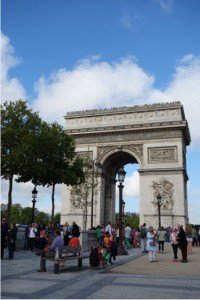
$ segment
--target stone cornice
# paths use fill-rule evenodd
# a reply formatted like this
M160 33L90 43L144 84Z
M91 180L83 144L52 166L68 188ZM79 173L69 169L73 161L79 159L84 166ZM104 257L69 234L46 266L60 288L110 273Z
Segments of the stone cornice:
M159 103L140 105L130 106L120 107L116 107L101 109L97 109L78 111L68 112L64 119L78 117L89 116L111 114L131 112L140 112L156 110L161 109L180 108L182 108L181 102L179 101L175 101L173 102Z
M142 124L124 125L103 127L91 128L82 128L76 129L66 130L66 133L75 137L76 139L77 137L90 136L108 135L110 134L114 135L119 134L142 132L163 131L170 130L174 131L175 130L179 130L183 132L183 134L185 141L186 145L189 145L191 141L190 136L188 129L188 126L186 126L186 121L171 121L173 122L154 123Z

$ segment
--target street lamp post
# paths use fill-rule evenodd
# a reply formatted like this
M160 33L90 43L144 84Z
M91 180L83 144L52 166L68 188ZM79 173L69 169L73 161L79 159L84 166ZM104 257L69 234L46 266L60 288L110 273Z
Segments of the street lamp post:
M161 204L162 206L161 200L162 198L160 194L157 195L157 200L158 212L158 216L159 230L161 227Z
M32 223L34 223L35 219L35 206L38 190L37 192L36 188L35 186L32 192L32 200L33 198L32 203L33 203L32 210Z
M122 195L124 186L123 186L122 182L124 182L124 180L126 173L123 167L121 167L118 172L118 176L119 186L118 184L119 192L119 243L117 247L117 251L118 255L126 255L128 254L126 250L125 249L123 242L122 222L122 207L123 199Z
M122 199L122 214L123 226L125 222L125 210L124 212L125 207L125 203Z

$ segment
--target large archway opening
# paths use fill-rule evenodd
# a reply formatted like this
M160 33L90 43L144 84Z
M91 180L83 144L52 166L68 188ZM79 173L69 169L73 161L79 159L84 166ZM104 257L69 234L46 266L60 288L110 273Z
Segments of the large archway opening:
M125 203L125 212L139 212L139 175L138 171L139 165L138 158L132 153L127 149L118 149L113 152L106 155L106 157L103 161L102 165L104 181L103 188L104 186L104 208L102 212L103 217L102 219L103 223L111 222L115 223L115 213L119 211L119 195L117 178L117 174L120 168L123 166L126 172L126 175L124 183L123 200Z

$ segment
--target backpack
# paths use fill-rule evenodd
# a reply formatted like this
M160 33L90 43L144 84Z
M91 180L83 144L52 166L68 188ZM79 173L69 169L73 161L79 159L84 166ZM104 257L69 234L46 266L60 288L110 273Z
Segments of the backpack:
M100 261L98 251L98 247L94 248L93 248L90 253L89 259L90 263L90 267L92 268L94 267L98 267L100 265Z
M145 238L147 234L146 230L144 229L146 228L141 228L140 235L141 238Z

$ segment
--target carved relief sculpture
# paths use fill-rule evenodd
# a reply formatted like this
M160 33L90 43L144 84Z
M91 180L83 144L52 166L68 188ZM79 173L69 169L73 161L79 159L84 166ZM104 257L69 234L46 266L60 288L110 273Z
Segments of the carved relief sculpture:
M153 187L153 192L154 200L152 201L153 205L157 207L157 195L160 194L162 198L161 199L161 209L164 210L168 210L172 211L174 203L174 199L173 197L174 191L173 186L174 188L174 184L167 180L163 178L160 182L153 181L152 189Z
M177 159L176 151L176 147L161 147L159 148L149 148L149 162L175 162Z

